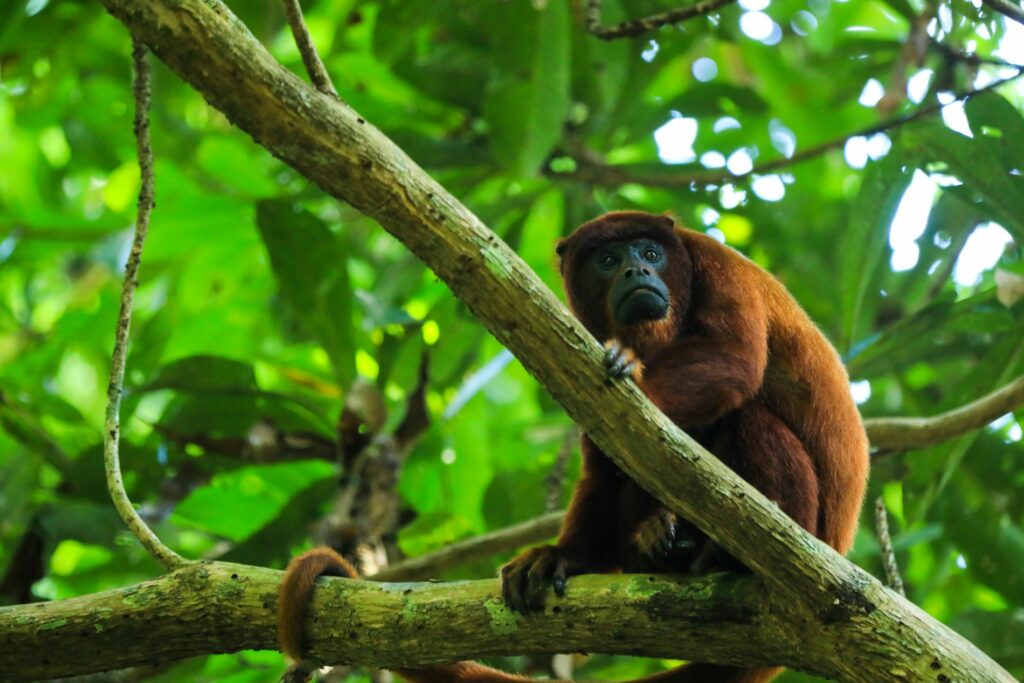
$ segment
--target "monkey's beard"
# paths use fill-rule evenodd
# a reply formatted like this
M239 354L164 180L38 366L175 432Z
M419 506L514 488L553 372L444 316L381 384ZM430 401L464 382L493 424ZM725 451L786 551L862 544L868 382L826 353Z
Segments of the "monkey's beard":
M674 308L670 302L663 318L653 320L645 320L622 326L613 326L614 336L620 340L623 345L633 350L642 361L650 359L654 354L668 346L678 334L678 323Z

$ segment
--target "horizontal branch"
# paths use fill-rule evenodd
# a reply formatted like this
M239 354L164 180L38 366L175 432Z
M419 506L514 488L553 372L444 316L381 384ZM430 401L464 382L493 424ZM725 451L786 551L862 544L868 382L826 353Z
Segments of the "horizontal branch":
M648 187L675 188L689 188L694 185L717 185L729 182L742 182L758 176L773 173L818 157L825 153L842 147L852 138L867 137L888 131L937 113L953 103L996 89L1024 75L1024 66L1010 65L1018 69L1017 73L978 88L955 94L954 99L946 102L937 102L917 109L909 113L889 118L870 126L801 150L790 156L773 159L760 163L747 172L736 173L723 169L690 168L684 169L664 164L608 164L590 159L576 158L577 166L573 171L562 173L547 170L549 178L573 180L599 186L614 187L630 183L640 184Z
M994 420L1024 405L1024 376L984 397L960 407L935 416L925 417L870 418L864 421L872 447L881 450L904 450L925 448L985 426Z
M310 661L339 662L375 667L422 666L482 656L585 651L675 658L697 656L706 660L756 664L784 660L785 619L768 611L770 604L755 578L724 575L687 580L641 575L598 575L573 578L565 598L554 602L544 615L526 618L512 614L501 601L497 579L470 582L390 584L322 578L314 599L315 620L310 625ZM195 656L252 649L275 649L275 613L281 572L244 565L206 561L187 565L152 581L67 600L0 608L0 680L25 681L176 661Z
M518 524L451 544L436 551L402 561L370 577L376 581L416 581L436 577L443 571L525 546L542 542L557 535L564 517L564 510L539 516Z

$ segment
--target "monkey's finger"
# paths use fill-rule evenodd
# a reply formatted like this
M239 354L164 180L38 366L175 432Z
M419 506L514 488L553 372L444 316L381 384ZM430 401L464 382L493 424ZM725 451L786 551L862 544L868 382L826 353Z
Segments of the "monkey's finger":
M531 609L537 611L543 610L548 585L558 571L558 566L561 561L560 555L557 550L551 548L537 559L528 574L527 600Z
M559 560L556 564L552 579L553 588L556 596L564 598L567 580L567 575L566 562L563 560Z
M502 590L502 598L506 605L511 610L525 614L528 610L524 594L526 576L522 561L514 561L502 568L501 576Z

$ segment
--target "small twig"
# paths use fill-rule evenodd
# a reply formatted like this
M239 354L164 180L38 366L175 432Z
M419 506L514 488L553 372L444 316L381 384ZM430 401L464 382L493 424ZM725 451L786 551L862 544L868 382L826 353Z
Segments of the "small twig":
M695 184L711 185L745 180L754 176L774 172L816 157L830 150L842 147L851 138L869 136L896 128L938 112L955 102L995 89L1024 75L1024 67L1018 67L1017 73L979 88L957 94L954 99L946 103L936 103L907 114L887 119L877 124L806 149L791 156L772 160L758 165L746 173L735 174L727 171L695 171L682 173L646 172L623 166L580 163L578 169L570 173L548 173L554 177L578 180L598 185L607 186L635 183L652 187L674 188L685 187Z
M562 501L567 465L579 436L577 430L573 424L567 430L555 461L545 479L546 490L545 505L545 512L551 512L559 510L563 507Z
M132 53L134 75L133 90L135 105L134 128L141 179L134 239L126 265L119 310L108 390L104 434L104 461L108 489L116 509L128 527L148 552L170 570L186 563L184 559L162 543L135 510L124 487L119 458L120 417L119 413L123 387L127 349L134 293L138 283L138 272L144 243L154 202L153 156L150 142L148 113L150 99L149 68L146 46L133 36Z
M634 37L659 27L685 21L697 16L705 15L727 4L731 4L735 0L701 0L693 5L672 10L638 19L629 20L613 26L606 27L601 24L601 0L589 0L585 10L585 22L586 30L594 36L604 40L610 40L626 37Z
M995 11L1024 25L1024 9L1009 0L982 0L983 3Z
M937 444L988 424L997 418L1024 405L1024 377L1020 377L1005 386L979 399L960 407L932 417L903 417L866 419L864 424L873 448L894 451L918 449Z
M298 0L282 0L283 7L295 41L298 48L311 81L318 90L340 100L339 96L323 63L314 45L303 17L302 11Z
M947 44L933 38L930 41L930 46L953 60L973 65L986 65L1015 68L1021 69L1021 65L1016 64L992 57L985 57L975 54L963 52Z
M506 528L451 544L433 552L397 563L368 578L377 581L416 581L435 577L445 570L527 545L534 544L551 538L557 534L564 517L564 511L549 513Z
M883 497L879 495L875 502L875 513L876 531L880 545L882 560L886 576L886 583L893 590L904 596L905 592L902 580L896 560L888 525L888 516Z

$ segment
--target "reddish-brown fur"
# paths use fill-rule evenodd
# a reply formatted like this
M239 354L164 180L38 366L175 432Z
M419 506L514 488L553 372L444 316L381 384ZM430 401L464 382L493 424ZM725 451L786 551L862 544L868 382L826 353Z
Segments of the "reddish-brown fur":
M848 377L835 351L780 283L742 255L702 234L677 227L670 218L635 212L616 212L586 223L558 246L570 307L598 341L616 343L637 357L633 375L650 399L670 417L803 526L843 554L852 544L867 477L867 439L849 392ZM676 517L629 479L584 435L583 469L556 545L528 550L502 569L503 588L532 568L542 574L625 571L686 571L730 564L694 528L685 529L705 546L698 562L650 552ZM581 270L588 253L607 242L632 240L641 237L654 239L667 249L669 267L663 277L673 296L666 319L620 328L614 321L605 296ZM326 570L354 576L349 564L330 563L334 552L320 548L294 560L282 585L279 627L282 650L296 660L301 657L302 626L316 576ZM642 683L761 683L775 677L781 669L744 669L706 664L692 664L643 679ZM530 680L466 662L446 666L397 672L414 683L517 683Z

